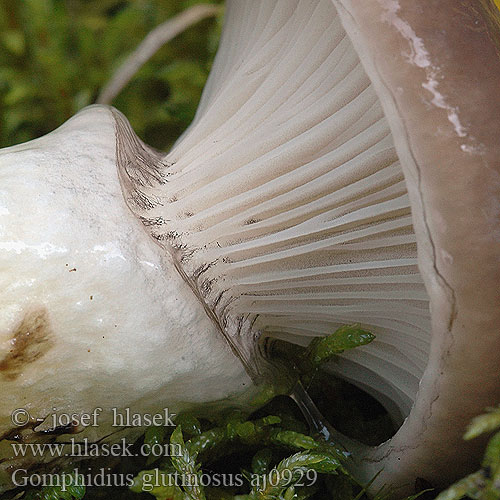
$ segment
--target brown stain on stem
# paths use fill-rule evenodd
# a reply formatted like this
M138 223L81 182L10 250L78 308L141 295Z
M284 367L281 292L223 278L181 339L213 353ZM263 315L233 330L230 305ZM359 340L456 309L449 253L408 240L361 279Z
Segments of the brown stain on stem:
M10 339L11 348L0 362L0 373L4 379L11 381L15 380L22 372L25 366L34 362L41 357L51 348L50 331L48 316L46 309L41 308L35 310L29 311L25 314L21 322L15 330L11 340Z

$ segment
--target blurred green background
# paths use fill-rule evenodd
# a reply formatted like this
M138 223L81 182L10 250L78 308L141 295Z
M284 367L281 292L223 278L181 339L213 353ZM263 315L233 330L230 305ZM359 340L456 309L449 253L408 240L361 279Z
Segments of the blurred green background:
M50 132L83 107L93 103L115 70L152 29L174 15L193 5L201 3L223 3L219 0L207 2L200 0L0 0L0 148L26 141ZM112 104L126 115L141 138L158 149L167 150L192 120L216 51L222 24L222 14L217 18L205 19L190 28L163 47L134 77Z

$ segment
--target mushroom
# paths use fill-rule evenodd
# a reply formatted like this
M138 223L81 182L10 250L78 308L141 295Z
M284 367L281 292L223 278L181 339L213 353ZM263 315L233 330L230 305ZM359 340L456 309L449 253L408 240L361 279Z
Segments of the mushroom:
M355 458L349 466L362 481L381 471L372 487L390 484L399 496L412 491L417 477L441 487L473 466L479 447L460 440L469 418L500 399L499 160L500 104L497 95L500 65L493 38L494 26L480 5L382 0L359 3L346 0L235 0L228 2L226 22L218 54L193 123L166 156L143 144L120 112L102 105L87 108L49 136L0 152L1 263L7 270L1 292L0 380L3 403L0 412L0 436L13 438L12 411L22 407L30 410L24 439L42 439L53 415L82 414L101 408L99 427L85 427L78 437L114 440L123 435L109 417L113 408L151 413L167 406L174 412L211 402L216 405L247 404L259 382L277 374L266 358L267 338L305 344L345 323L358 322L378 335L374 343L345 354L331 369L377 396L402 425L392 439L375 448L352 443ZM23 461L17 456L1 463L6 472Z

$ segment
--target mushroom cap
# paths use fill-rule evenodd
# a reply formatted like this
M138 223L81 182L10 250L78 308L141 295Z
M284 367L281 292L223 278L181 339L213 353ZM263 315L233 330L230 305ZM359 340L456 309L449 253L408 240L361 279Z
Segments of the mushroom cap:
M136 185L128 199L132 210L145 221L152 236L174 257L185 276L214 315L221 328L255 378L260 376L258 361L263 338L272 337L305 344L314 336L330 333L341 324L359 322L376 333L377 340L365 348L345 354L343 363L335 368L345 376L391 397L394 417L401 422L414 401L429 353L430 325L427 294L417 268L416 245L405 182L383 111L375 92L330 1L301 2L288 0L279 2L228 2L226 26L214 66L193 124L164 159L165 182L155 182L153 170ZM134 184L134 163L128 156L125 183ZM149 194L149 204L137 191Z
M393 439L374 449L359 447L356 474L367 481L383 468L372 488L388 483L410 493L418 476L440 487L472 468L482 444L461 442L468 419L500 399L499 199L500 64L492 29L479 5L381 0L362 2L334 0L339 15L328 0L267 2L235 0L228 5L227 23L216 62L194 122L165 159L168 164L168 183L149 190L155 201L154 207L132 209L150 223L151 235L176 254L184 274L214 314L226 335L255 375L259 369L252 360L259 357L257 338L271 337L306 344L312 336L329 333L342 323L358 322L378 335L372 344L345 354L336 371L388 401L407 419Z
M432 317L432 341L428 364L420 385L419 393L409 418L392 441L367 458L373 469L384 463L380 482L390 479L399 484L412 481L411 466L418 468L420 476L439 486L469 471L483 446L481 441L464 443L462 437L469 419L500 400L499 372L500 368L500 210L500 100L498 94L500 80L499 31L490 14L499 12L491 2L490 10L484 8L488 3L450 2L370 1L362 4L342 0L334 2L383 106L407 182L417 240L419 267L430 298ZM411 443L420 443L410 450Z

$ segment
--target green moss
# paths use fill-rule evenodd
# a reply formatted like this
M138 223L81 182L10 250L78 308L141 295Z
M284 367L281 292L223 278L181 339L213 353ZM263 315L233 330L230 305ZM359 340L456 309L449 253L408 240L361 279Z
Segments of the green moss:
M83 107L94 102L99 92L126 56L137 47L149 31L170 17L199 1L183 0L174 1L150 0L28 0L22 1L0 0L0 129L0 148L29 140L52 131ZM113 104L128 117L137 133L149 144L159 149L167 150L193 118L215 54L222 23L222 13L220 18L204 20L177 37L174 43L167 44L139 71Z

